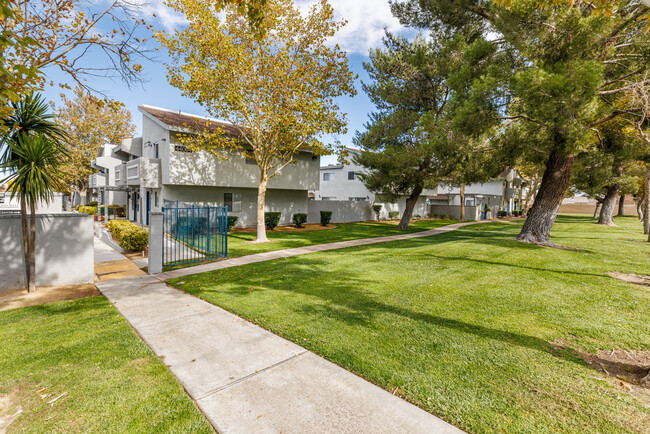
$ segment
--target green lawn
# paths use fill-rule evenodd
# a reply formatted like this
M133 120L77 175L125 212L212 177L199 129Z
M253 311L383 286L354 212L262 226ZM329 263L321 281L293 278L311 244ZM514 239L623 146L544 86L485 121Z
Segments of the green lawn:
M213 432L210 425L165 366L137 336L126 322L103 296L85 299L10 310L0 313L0 414L14 414L20 405L23 412L10 427L8 431L49 432ZM1 406L9 400L8 408ZM62 395L57 401L47 403Z
M458 222L457 220L439 219L412 220L408 230L397 229L397 222L369 222L337 223L335 229L319 230L310 230L291 232L267 231L267 236L272 242L260 244L251 243L256 237L256 232L232 232L228 234L228 258L231 258L277 250L357 239L379 237L428 230ZM165 266L163 270L167 271L198 265L207 261L186 264ZM207 246L206 236L197 236L193 245L203 249Z
M650 424L650 392L636 387L630 392L616 380L584 364L575 351L593 352L615 348L650 350L650 290L605 276L607 271L650 274L650 244L644 243L640 224L633 218L617 218L619 227L601 227L585 216L559 216L552 234L553 242L581 249L577 251L544 248L513 241L522 223L492 223L470 226L442 235L298 256L185 277L171 282L185 290L259 324L400 395L424 409L464 429L474 432L646 432ZM567 349L556 349L550 342L563 344Z

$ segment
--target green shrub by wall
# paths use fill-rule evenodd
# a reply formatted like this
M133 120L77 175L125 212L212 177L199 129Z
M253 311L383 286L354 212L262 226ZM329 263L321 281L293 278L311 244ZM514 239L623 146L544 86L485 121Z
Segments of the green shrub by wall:
M399 217L399 212L397 211L390 211L389 214L389 218L391 219L395 219Z
M85 213L90 215L95 214L97 213L97 209L96 207L88 206L79 206L77 210L77 211L81 213Z
M374 204L376 205L372 205L372 209L375 214L377 220L381 219L380 218L380 214L382 207L382 205L380 204Z
M227 219L227 230L229 231L236 225L239 218L238 216L228 216Z
M125 220L112 220L107 223L107 227L111 231L121 247L128 251L142 251L148 246L148 230L144 229L129 221Z
M273 230L279 223L280 218L281 214L280 212L265 212L265 224L267 229L269 230Z
M324 211L320 211L320 221L321 225L325 226L330 223L332 215L332 211L328 211L322 210Z
M307 214L303 213L298 213L294 214L292 219L295 226L299 228L303 226L303 225L307 220Z

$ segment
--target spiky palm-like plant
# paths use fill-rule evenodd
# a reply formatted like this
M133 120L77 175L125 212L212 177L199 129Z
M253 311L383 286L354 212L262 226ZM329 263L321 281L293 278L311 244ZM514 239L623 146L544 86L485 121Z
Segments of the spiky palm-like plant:
M54 116L48 113L48 106L39 94L28 96L13 105L13 114L1 121L9 132L1 137L0 167L10 174L1 182L12 181L10 189L12 197L19 196L21 204L21 213L26 279L30 293L35 291L35 206L38 200L50 201L53 189L57 187L57 167L61 158L65 157L65 150L60 144L65 138L65 134L54 121ZM31 213L31 229L28 228L27 209L29 205Z

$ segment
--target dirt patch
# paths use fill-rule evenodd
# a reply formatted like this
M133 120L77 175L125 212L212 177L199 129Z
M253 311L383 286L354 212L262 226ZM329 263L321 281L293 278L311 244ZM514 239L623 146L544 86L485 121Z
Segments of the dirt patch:
M148 257L148 248L145 248L145 250L140 252L123 252L122 254L131 260L140 259L147 259Z
M650 276L645 275L629 274L614 271L607 273L609 276L619 280L637 285L650 287Z
M22 407L18 403L18 393L16 388L13 388L9 394L0 394L0 433L4 434L9 427L20 415L23 411Z
M306 231L323 230L334 229L338 227L334 224L330 224L323 226L320 224L305 224L300 228L293 226L277 226L274 230L268 232L295 232ZM230 231L233 233L252 233L256 232L256 227L250 228L234 228Z
M0 291L0 311L11 309L44 304L90 297L101 295L94 284L82 284L80 285L68 285L44 287L37 287L36 292L29 294L26 289L16 290Z
M555 349L562 351L570 351L575 353L593 369L603 372L609 377L621 380L619 385L628 391L632 390L631 384L646 389L646 393L650 392L650 351L646 350L628 350L622 349L602 350L594 354L569 348L562 339L550 342Z

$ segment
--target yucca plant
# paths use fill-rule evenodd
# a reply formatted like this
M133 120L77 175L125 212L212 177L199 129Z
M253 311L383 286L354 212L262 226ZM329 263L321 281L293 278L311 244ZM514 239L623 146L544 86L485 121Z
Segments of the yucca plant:
M58 167L67 154L61 143L65 140L66 135L54 121L53 115L48 113L48 106L39 94L28 96L23 100L13 104L13 115L0 121L7 127L8 133L2 136L3 149L0 155L0 168L9 175L1 182L10 181L10 190L12 198L18 196L20 200L26 280L29 292L35 292L35 206L38 201L49 201L55 188L59 187L58 178L60 173ZM27 221L27 209L29 205L31 216L31 224Z

